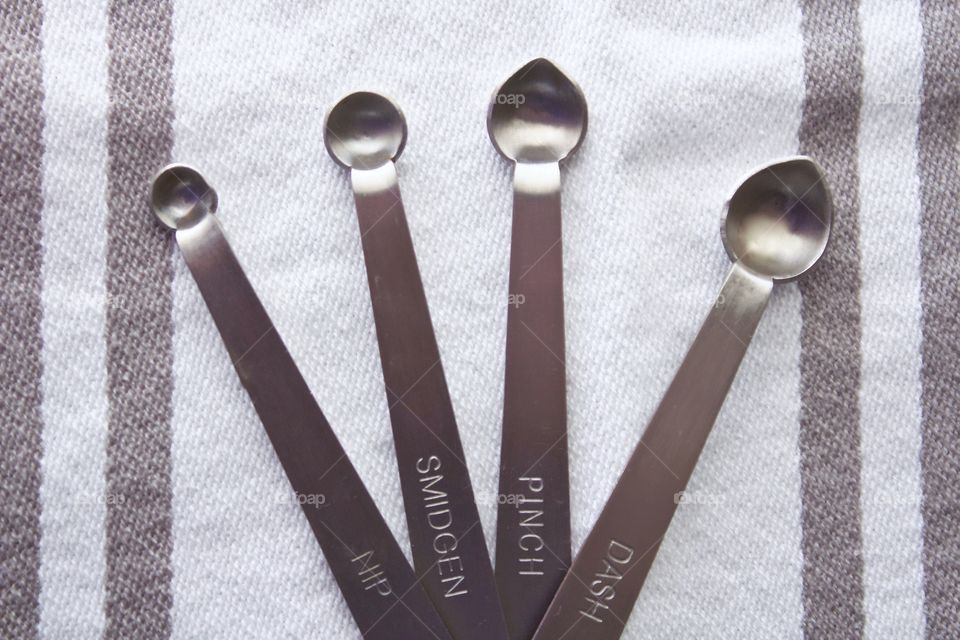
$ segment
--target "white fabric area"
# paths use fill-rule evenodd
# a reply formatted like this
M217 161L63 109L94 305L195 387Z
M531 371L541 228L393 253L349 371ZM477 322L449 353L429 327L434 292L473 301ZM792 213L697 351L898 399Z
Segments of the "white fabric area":
M359 4L340 0L322 4L178 2L174 15L175 159L200 167L220 193L220 218L244 267L334 428L403 547L408 543L354 208L346 174L328 158L322 143L323 112L346 92L371 89L392 97L405 112L411 134L397 166L409 221L490 549L495 525L511 204L510 169L489 143L484 123L487 101L498 84L532 57L548 56L581 84L590 107L590 126L583 148L563 168L568 387L574 551L583 540L722 281L728 264L718 233L722 203L739 178L760 163L795 152L804 90L799 8L787 1L712 6L619 2L586 11L579 2L494 3L451 10L428 2ZM174 522L174 633L175 637L359 637L303 516L287 498L287 482L183 262L175 259ZM714 637L800 637L802 613L798 450L800 297L794 284L777 290L688 489L696 500L680 507L624 635L628 638ZM881 584L891 567L907 566L902 589L918 589L919 550L915 510L865 517L867 613L885 608ZM881 279L864 281L864 341L915 354L916 318L888 318ZM890 18L871 20L871 2L864 9L868 94L896 81L888 59ZM865 489L875 486L899 449L879 436L865 435ZM919 600L908 615L867 624L872 636L918 631ZM911 548L873 568L874 549L896 538ZM891 175L893 165L864 162L864 188ZM904 267L897 295L916 296L916 258ZM915 24L900 46L915 52L907 70L916 84L918 35ZM884 340L884 327L904 321L909 345ZM865 430L886 411L864 393ZM917 422L914 417L896 426L916 453ZM865 144L878 143L879 128L902 126L864 120ZM865 371L865 387L890 383L880 367ZM916 467L900 467L904 483L916 485ZM878 202L863 196L865 226ZM900 389L916 406L915 386ZM887 520L907 537L884 530ZM865 261L885 259L864 249ZM914 4L897 8L915 16Z
M100 638L104 625L105 521L108 496L105 492L107 421L105 318L107 300L105 283L106 259L107 84L106 2L71 3L64 0L46 0L42 34L44 75L43 256L43 442L41 500L40 635L49 638Z
M920 218L916 164L917 119L920 106L921 64L921 27L917 9L913 2L869 0L860 5L864 41L864 91L860 135L862 290L863 318L862 352L864 356L861 392L862 492L865 615L867 637L920 637L924 634L920 465L920 317L919 240Z
M490 550L494 542L511 208L510 169L488 141L484 120L488 98L499 84L530 58L548 56L582 85L591 112L585 145L562 167L568 390L574 550L581 544L729 268L718 234L722 203L739 178L759 163L796 152L804 89L800 11L794 2L646 3L498 2L454 10L426 2L237 3L183 0L174 3L175 160L197 165L219 191L221 220L245 269L361 476L405 549L408 543L357 225L347 175L326 155L321 136L325 109L350 90L375 90L392 97L406 113L410 134L398 168L406 209ZM107 403L104 335L107 153L107 1L44 0L43 421L40 633L44 637L100 638L104 629ZM187 270L176 256L173 437L173 625L176 638L359 637L354 624ZM923 636L920 494L918 203L915 142L921 67L921 34L916 1L861 0L865 92L859 142L862 279L862 500L866 637ZM778 287L647 581L624 637L802 637L802 572L798 454L800 297L795 284Z
M595 14L589 21L564 19L573 5L430 15L426 8L364 10L351 3L333 3L321 13L291 10L226 11L209 4L176 7L175 50L176 159L202 167L221 195L221 218L251 279L387 519L405 543L402 510L354 211L345 174L327 157L322 145L323 110L349 90L373 89L392 96L405 111L411 136L398 166L405 203L488 539L493 547L510 221L509 169L488 142L483 119L489 94L517 67L537 54L551 57L581 83L590 106L590 128L584 147L564 169L564 229L574 541L579 545L717 290L728 264L717 233L722 201L740 177L758 163L795 152L803 91L799 11L789 3L774 3L745 15L733 8L708 14ZM177 635L204 635L230 628L297 634L356 634L298 508L254 499L259 495L284 491L285 480L188 274L182 268L176 282L174 616ZM629 626L627 637L705 636L724 628L774 637L799 634L801 613L797 449L799 322L798 290L789 285L778 292L689 489L715 499L681 508ZM356 50L357 35L379 27L379 52Z

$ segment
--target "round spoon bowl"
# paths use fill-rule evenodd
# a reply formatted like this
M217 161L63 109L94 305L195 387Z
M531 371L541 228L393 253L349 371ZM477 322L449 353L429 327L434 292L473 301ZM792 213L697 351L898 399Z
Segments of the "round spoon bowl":
M337 163L349 168L373 169L397 158L403 150L407 135L407 126L402 112L392 101L382 95L370 92L357 92L344 97L327 113L324 129L324 143L329 153Z
M201 174L195 169L187 165L179 164L172 164L165 167L154 177L151 190L151 204L158 219L171 229L181 229L193 225L205 215L216 211L218 204L217 192L209 186Z
M543 58L538 58L526 64L510 77L492 96L488 112L488 132L495 146L501 154L513 161L534 163L557 162L574 153L585 136L587 125L587 106L581 89L553 63Z
M793 280L807 272L822 256L829 239L833 215L831 199L821 168L809 157L796 157L766 165L746 179L736 190L727 204L725 217L721 229L725 247L730 257L755 273L779 281Z

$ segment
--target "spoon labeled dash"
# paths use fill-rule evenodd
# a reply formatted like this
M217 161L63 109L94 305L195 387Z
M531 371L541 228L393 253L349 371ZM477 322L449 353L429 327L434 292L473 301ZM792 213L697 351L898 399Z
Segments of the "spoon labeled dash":
M655 412L535 635L535 640L612 640L620 637L677 506L676 495L684 490L762 315L775 283L799 278L818 261L826 248L834 213L822 170L808 157L793 157L764 166L740 184L727 204L722 233L724 245L734 264L718 297Z
M402 202L394 162L404 146L407 130L402 113L389 99L375 93L363 92L346 96L329 111L325 125L324 144L335 161L349 169L355 201L403 495L414 564L432 600L455 640L506 640L506 630L480 521Z
M365 638L450 638L445 626L418 582L408 562L316 402L236 258L216 218L217 194L197 171L185 165L171 165L161 170L152 183L151 203L158 218L175 232L176 240L219 331L230 358L261 419L296 496L323 496L323 501L299 500L355 621Z
M524 65L495 92L489 106L487 122L490 138L499 152L513 163L513 206L506 349L495 574L512 640L530 640L570 564L570 532L567 434L563 280L559 162L574 153L587 133L587 106L580 88L552 63L540 57Z

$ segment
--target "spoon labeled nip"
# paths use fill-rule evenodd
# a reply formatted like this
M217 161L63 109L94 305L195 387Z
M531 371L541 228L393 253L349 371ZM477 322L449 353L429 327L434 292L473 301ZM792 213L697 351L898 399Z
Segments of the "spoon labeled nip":
M800 277L818 261L826 248L834 213L822 170L808 157L793 157L767 165L742 182L727 204L722 233L724 245L734 264L716 301L655 412L593 528L579 552L535 635L535 640L612 640L620 637L677 506L675 496L684 490L765 308L774 284Z
M587 106L580 88L549 60L538 58L524 65L495 92L490 103L487 121L489 135L496 149L513 163L513 209L507 326L495 574L512 640L527 640L532 636L570 564L570 529L567 436L563 280L559 162L574 153L584 138L587 126Z
M455 640L505 640L507 636L490 562L413 247L402 203L394 162L404 146L407 130L401 111L388 99L375 93L362 92L348 95L330 110L325 123L324 143L333 159L350 170L386 390L414 564L432 600Z
M390 640L400 637L450 637L360 478L334 434L233 253L216 216L217 194L196 170L184 165L171 165L163 169L152 182L151 203L160 222L176 231L176 241L217 327L239 377L253 403L296 496L323 496L321 502L298 500L363 637Z

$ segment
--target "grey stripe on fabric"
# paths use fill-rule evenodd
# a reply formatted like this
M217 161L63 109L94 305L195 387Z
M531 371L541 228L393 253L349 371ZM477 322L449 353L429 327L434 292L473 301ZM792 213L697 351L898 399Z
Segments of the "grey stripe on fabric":
M924 58L918 146L921 210L922 402L923 542L924 586L927 632L929 638L956 638L960 630L960 225L960 92L960 6L951 0L921 2Z
M172 500L171 477L172 353L172 272L170 239L159 227L147 205L151 175L170 160L172 149L172 2L130 2L114 0L109 8L109 95L108 144L107 353L109 412L107 455L107 494L116 498L107 505L106 616L107 638L168 637L171 631L172 582L171 559Z
M863 576L860 492L859 391L861 372L861 336L858 168L857 145L863 79L862 46L856 1L828 2L805 0L801 1L806 91L799 134L800 152L812 156L824 167L834 198L835 214L830 245L820 265L798 283L802 294L800 455L801 473L804 633L807 638L850 638L864 635Z
M43 100L41 47L42 3L36 0L4 4L0 10L0 132L0 198L3 230L0 234L0 376L0 412L3 422L0 431L0 638L35 638L39 622L40 464L42 442L41 393L42 308L41 303L42 220Z

